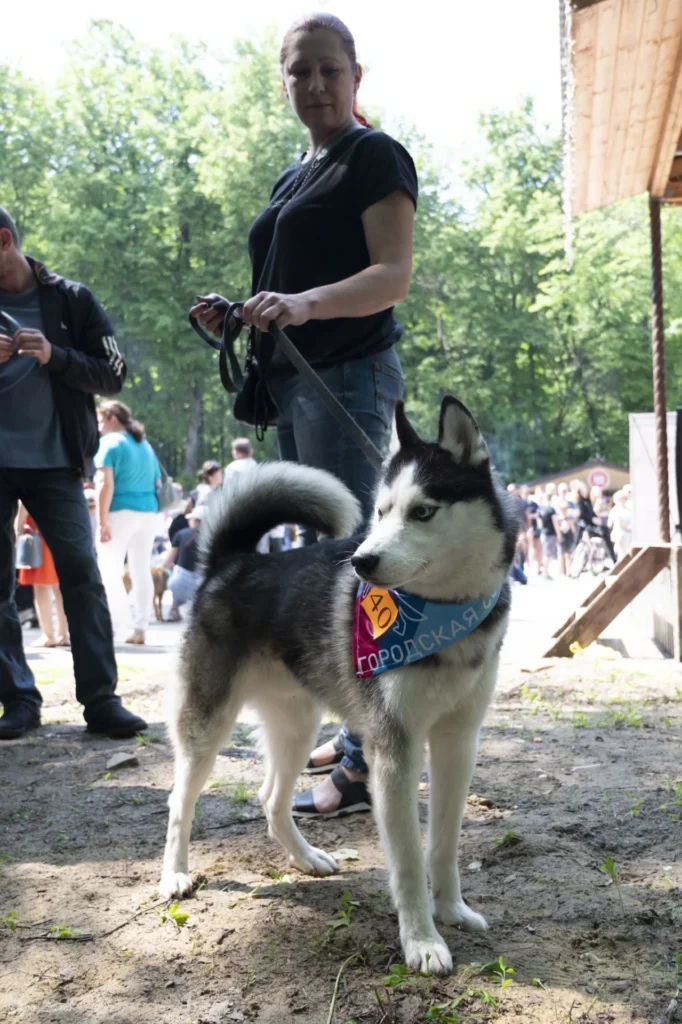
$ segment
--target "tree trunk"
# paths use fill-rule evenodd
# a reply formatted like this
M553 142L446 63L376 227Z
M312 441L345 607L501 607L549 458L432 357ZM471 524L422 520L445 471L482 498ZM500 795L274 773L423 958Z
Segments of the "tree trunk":
M204 398L200 383L194 382L191 387L189 394L189 419L184 449L184 463L183 468L186 473L196 474L199 467L199 451Z

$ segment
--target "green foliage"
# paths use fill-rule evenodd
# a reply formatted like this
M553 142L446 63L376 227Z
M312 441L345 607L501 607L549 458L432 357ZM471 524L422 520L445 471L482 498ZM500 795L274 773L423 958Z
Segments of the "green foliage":
M624 905L619 881L619 877L621 869L619 865L615 862L609 854L606 859L605 863L598 869L607 874L615 886L620 903L623 915L625 914Z
M170 921L179 929L185 925L189 917L189 914L180 910L179 904L171 904L165 911L160 914L160 918L161 922Z
M246 240L250 224L267 201L275 179L304 147L304 134L281 94L276 38L269 34L257 42L237 42L229 58L213 59L205 48L177 39L167 51L142 45L124 28L96 20L83 40L73 46L64 74L49 94L19 73L0 65L0 195L24 233L24 248L69 277L85 281L106 305L130 369L124 399L131 404L170 473L188 485L204 457L228 461L231 438L246 431L232 418L231 401L220 386L215 357L190 331L186 313L196 294L214 290L238 299L252 290ZM528 101L515 111L482 116L480 156L466 167L460 204L451 198L429 148L414 130L400 133L418 164L421 189L415 231L414 276L410 296L397 312L407 331L399 349L407 381L408 408L420 430L434 431L439 389L451 390L472 406L489 441L495 464L505 478L527 479L598 456L617 462L627 462L627 413L652 408L648 315L649 266L646 203L639 198L582 217L575 226L573 266L566 264L560 199L560 147L558 138L539 126ZM682 227L675 210L664 213L668 372L671 394L682 385ZM276 441L271 430L257 454L273 455Z
M480 973L492 977L503 991L513 982L514 969L506 964L504 957L500 955L494 960L485 964L476 964L472 965L479 968Z
M502 836L497 838L494 842L494 846L498 849L505 849L517 845L522 841L522 837L512 830L507 830Z
M15 911L10 911L6 916L0 919L0 927L5 928L11 932L15 932L17 927L17 915Z

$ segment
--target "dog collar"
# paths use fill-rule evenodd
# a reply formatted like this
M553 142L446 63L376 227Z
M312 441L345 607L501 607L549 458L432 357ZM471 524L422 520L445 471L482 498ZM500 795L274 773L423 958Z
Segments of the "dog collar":
M491 596L460 603L444 603L434 602L396 590L386 590L361 581L357 590L354 609L353 650L355 673L360 678L375 676L385 671L410 664L429 656L466 637L485 620L497 604L501 591L501 586Z

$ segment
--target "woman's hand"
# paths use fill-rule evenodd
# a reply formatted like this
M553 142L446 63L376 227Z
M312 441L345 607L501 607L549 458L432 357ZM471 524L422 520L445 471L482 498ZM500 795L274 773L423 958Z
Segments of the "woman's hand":
M301 326L310 320L312 316L312 302L305 293L297 294L285 294L270 292L259 292L244 304L242 314L246 324L251 324L263 332L267 332L268 326L273 320L282 328L289 326Z
M100 523L99 532L99 538L101 543L105 543L110 542L112 537L111 532L110 526L108 522Z
M197 303L190 309L190 315L199 320L208 332L213 334L219 340L222 336L222 331L225 313L214 309L211 303L215 301L224 298L216 293L211 293L205 296L197 295Z

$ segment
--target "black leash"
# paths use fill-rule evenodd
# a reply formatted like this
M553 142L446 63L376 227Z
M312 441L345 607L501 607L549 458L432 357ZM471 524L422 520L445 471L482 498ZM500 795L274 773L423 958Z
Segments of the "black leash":
M293 344L282 328L272 320L268 332L292 364L313 389L327 408L335 417L349 436L362 451L374 469L380 470L384 461L380 452L374 444ZM223 299L213 302L213 309L225 312L221 342L217 341L208 334L193 316L189 316L190 324L203 340L220 353L219 362L221 380L226 390L231 393L238 393L243 385L244 378L234 349L234 345L245 323L238 311L244 303L230 303ZM228 362L232 372L232 378L228 369Z

